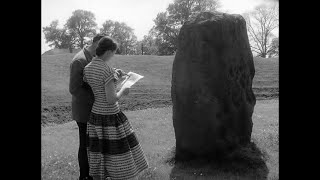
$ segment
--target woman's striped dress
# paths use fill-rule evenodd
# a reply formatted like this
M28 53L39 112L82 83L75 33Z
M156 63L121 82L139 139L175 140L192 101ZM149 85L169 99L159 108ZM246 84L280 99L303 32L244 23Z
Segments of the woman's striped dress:
M133 178L140 172L148 168L148 164L145 157L142 149L133 130L133 129L126 116L120 111L118 103L110 104L106 98L105 89L105 84L112 80L117 80L116 72L100 59L95 58L84 68L84 79L92 88L95 98L89 121L87 125L87 142L88 158L90 169L90 175L94 177L94 179L105 179L109 177L113 180L123 180Z

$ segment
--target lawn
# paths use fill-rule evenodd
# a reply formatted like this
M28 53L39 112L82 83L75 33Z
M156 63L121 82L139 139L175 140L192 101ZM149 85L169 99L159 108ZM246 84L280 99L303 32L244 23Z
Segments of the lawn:
M136 133L150 166L147 170L140 175L139 180L165 180L174 179L178 180L183 179L212 180L259 179L265 179L272 180L279 179L279 140L278 125L279 121L278 110L278 100L275 99L271 100L259 100L255 107L253 117L253 125L252 140L264 154L265 168L261 167L243 172L235 172L231 169L223 170L209 166L197 168L169 163L175 143L175 138L172 123L172 107L168 107L152 109L147 109L125 112ZM78 178L77 149L79 141L78 136L78 128L74 121L53 126L47 126L42 128L42 180L54 179L59 180L72 180Z

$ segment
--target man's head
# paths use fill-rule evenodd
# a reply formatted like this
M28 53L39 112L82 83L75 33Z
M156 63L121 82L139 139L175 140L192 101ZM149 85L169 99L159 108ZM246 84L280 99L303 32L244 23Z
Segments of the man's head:
M107 36L104 34L98 34L94 36L92 42L91 46L92 46L93 49L96 49L98 45L98 43L101 38Z

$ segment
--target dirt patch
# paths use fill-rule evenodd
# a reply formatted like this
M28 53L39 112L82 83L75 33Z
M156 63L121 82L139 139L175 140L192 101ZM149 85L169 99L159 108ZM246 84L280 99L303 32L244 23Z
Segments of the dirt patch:
M61 124L72 121L71 116L71 106L63 105L52 105L50 106L42 107L41 120L41 124L42 126L52 124Z
M151 108L160 108L165 107L172 106L172 103L170 94L161 92L153 91L153 93L139 92L134 92L127 97L125 97L118 102L122 111L133 111L146 109ZM41 123L42 125L57 124L61 124L72 121L71 116L71 103L62 102L56 101L58 103L51 103L48 105L42 105ZM253 88L257 100L263 100L276 99L279 95L278 88Z

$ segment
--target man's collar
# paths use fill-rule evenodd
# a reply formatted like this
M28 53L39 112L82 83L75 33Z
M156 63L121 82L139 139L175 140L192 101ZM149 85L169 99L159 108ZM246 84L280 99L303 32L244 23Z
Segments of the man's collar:
M90 53L87 48L89 47L87 46L83 48L84 53L86 58L88 62L92 62L91 61L93 57Z

